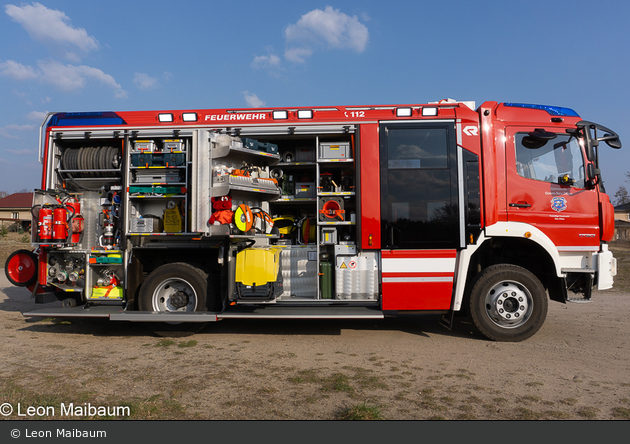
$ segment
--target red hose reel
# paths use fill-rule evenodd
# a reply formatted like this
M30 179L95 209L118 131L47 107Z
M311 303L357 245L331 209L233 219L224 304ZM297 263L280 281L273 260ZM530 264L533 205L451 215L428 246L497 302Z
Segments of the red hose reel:
M344 221L345 217L344 202L342 198L334 198L324 197L320 198L319 205L319 220L322 221L331 220L340 221Z

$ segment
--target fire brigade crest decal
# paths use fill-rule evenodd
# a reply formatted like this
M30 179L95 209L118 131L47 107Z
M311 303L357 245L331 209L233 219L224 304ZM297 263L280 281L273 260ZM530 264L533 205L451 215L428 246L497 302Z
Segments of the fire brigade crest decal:
M559 212L566 210L567 206L567 202L565 198L563 197L554 197L551 201L551 208L556 211Z

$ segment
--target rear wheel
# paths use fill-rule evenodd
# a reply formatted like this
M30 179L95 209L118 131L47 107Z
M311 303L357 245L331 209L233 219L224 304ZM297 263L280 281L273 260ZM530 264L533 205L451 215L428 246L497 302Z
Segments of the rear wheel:
M469 311L474 324L481 333L490 339L500 341L518 342L527 339L536 333L542 326L546 317L548 306L547 296L543 285L535 275L522 267L509 264L500 264L489 267L480 273L475 279L469 299Z
M13 285L20 286L27 286L33 284L37 279L37 266L38 262L37 255L28 250L19 250L12 253L7 259L5 263L5 274L7 278Z
M214 299L214 293L211 285L208 281L208 275L201 270L186 263L173 263L160 266L151 273L143 283L139 295L139 309L143 311L166 312L182 312L207 311L209 304L213 307Z

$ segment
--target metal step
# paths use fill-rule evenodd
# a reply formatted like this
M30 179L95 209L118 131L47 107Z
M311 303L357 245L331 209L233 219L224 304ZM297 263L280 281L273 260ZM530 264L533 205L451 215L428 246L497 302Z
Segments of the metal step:
M380 319L384 318L383 313L378 308L345 306L282 306L278 305L258 306L241 306L231 307L228 311L217 315L217 319L242 318L275 319Z
M69 308L55 307L23 313L24 317L91 317L108 318L113 321L148 322L212 322L224 319L242 319L247 318L270 319L381 319L385 316L378 308L343 306L327 306L323 307L309 306L241 306L231 307L228 311L221 313L208 312L168 313L141 311L125 311L119 306L80 306Z
M120 305L114 306L99 305L97 306L80 306L69 308L58 307L41 309L23 313L23 316L28 317L95 317L108 318L113 314L120 313L123 309Z
M570 303L580 303L578 304L592 303L593 301L592 299L580 298L567 298L566 301Z

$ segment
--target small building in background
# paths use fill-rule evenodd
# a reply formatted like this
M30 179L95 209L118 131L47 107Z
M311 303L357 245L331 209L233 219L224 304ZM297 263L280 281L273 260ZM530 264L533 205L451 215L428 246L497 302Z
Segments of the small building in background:
M615 228L615 234L612 240L630 240L630 203L614 206Z
M16 193L0 199L0 227L5 227L10 231L20 231L20 229L26 232L30 231L31 219L31 209L33 202L33 192L28 192L26 193Z

